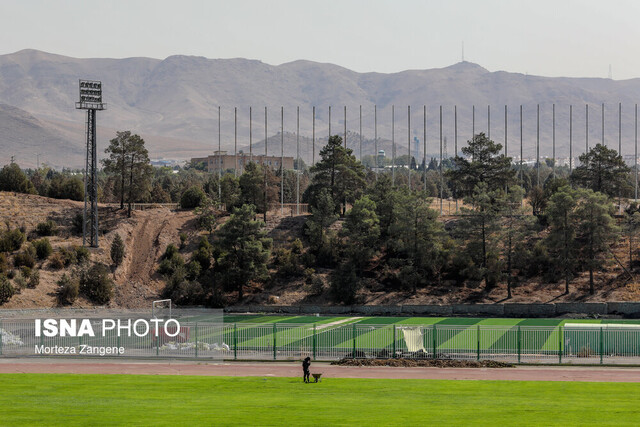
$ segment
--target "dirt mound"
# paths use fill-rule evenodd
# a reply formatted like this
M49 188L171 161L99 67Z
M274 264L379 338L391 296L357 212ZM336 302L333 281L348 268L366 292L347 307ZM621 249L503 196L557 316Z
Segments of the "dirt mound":
M503 368L514 367L514 365L509 363L489 360L478 361L468 360L436 359L361 359L345 358L338 361L332 362L331 365L350 366L365 366L380 367L384 366L395 367L427 367L450 368Z

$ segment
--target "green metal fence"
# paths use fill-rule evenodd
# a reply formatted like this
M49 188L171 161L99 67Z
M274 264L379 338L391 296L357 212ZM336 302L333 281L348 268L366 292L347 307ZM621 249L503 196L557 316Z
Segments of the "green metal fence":
M575 364L640 363L640 327L627 325L576 324L555 327L527 326L449 325L422 325L418 326L347 324L299 324L283 323L251 324L247 323L219 324L181 322L186 333L179 339L140 337L118 337L114 332L104 337L86 338L64 337L35 337L34 322L25 321L1 320L0 325L0 356L60 355L48 353L36 354L39 347L81 348L124 347L124 357L176 357L239 360L298 360L308 356L315 360L337 360L345 357L368 358L439 358L477 360L494 360L518 363L570 363ZM75 354L81 356L99 356L95 354Z

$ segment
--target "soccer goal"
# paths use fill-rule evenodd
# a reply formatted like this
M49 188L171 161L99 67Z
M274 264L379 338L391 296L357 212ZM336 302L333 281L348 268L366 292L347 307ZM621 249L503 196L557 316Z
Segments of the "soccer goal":
M172 319L172 303L171 299L165 299L153 301L152 306L152 318L167 319Z

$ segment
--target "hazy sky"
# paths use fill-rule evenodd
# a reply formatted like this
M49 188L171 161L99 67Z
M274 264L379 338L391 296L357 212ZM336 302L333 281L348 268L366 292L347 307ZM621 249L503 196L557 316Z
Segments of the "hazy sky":
M0 55L30 48L77 57L121 57L141 56L161 58L176 54L195 55L211 58L246 57L275 65L299 59L333 63L358 71L396 72L401 70L443 67L460 61L462 42L465 48L465 59L479 64L492 71L502 70L548 76L607 77L611 63L614 80L640 77L640 0L529 0L525 1L477 0L407 0L403 1L357 0L268 0L254 1L232 0L217 1L191 0L104 0L100 1L76 0L0 0Z

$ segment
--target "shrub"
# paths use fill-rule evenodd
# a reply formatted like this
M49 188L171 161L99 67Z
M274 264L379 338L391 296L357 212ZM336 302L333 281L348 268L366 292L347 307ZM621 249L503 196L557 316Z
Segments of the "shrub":
M193 209L200 206L206 196L203 190L198 186L194 185L185 191L182 195L180 201L180 206L184 209Z
M14 287L16 291L18 293L23 289L27 287L27 281L26 279L20 271L18 271L15 276L14 281Z
M194 254L192 261L198 263L202 270L206 270L210 267L211 263L211 253L205 248L201 246Z
M176 254L178 254L178 249L173 244L169 244L165 250L165 252L162 257L162 259L170 259Z
M113 295L113 283L109 275L108 268L102 264L95 264L87 270L81 273L80 284L80 291L91 301L98 304L105 304L109 302Z
M346 262L340 264L336 270L332 273L331 280L331 291L336 302L347 304L352 304L356 301L356 297L360 284L355 271L355 266L351 263Z
M200 265L197 261L193 261L188 264L187 263L186 274L186 278L191 281L197 279L200 275L202 270L201 263Z
M179 234L180 242L180 249L184 249L186 245L187 237L188 237L186 233L183 232Z
M26 239L26 234L18 229L14 229L3 232L0 241L0 252L13 252L20 249L22 245Z
M55 252L49 259L49 266L52 268L57 270L61 269L65 267L65 258L62 252Z
M167 245L167 247L163 256L160 264L158 270L159 273L164 275L169 276L173 275L175 271L179 268L184 267L185 264L184 259L181 254L178 253L178 249L173 244Z
M35 250L29 250L29 248L34 249L31 245L30 247L20 252L14 256L14 267L26 266L30 268L34 267L36 262L35 257L35 253L34 255Z
M68 305L73 304L77 297L79 293L79 287L78 283L73 281L65 274L57 281L58 289L57 295L59 304L64 305Z
M0 191L6 191L30 194L35 194L37 193L33 184L27 177L25 174L16 163L12 163L4 166L0 171Z
M21 266L19 272L27 279L29 279L30 278L32 273L32 269L26 266Z
M7 255L4 253L0 253L0 274L5 274L9 268Z
M36 255L38 259L43 260L47 259L51 255L53 251L51 244L47 238L41 238L43 239L37 240L32 243L36 251Z
M36 288L39 284L40 277L39 272L39 270L33 270L31 274L28 282L27 287L32 289Z
M125 252L125 246L123 241L120 235L117 233L111 245L110 254L111 259L117 268L122 262L124 258Z
M83 232L83 224L84 218L82 213L78 213L73 217L72 222L72 231L76 234L82 234Z
M52 220L48 220L48 221L40 223L37 224L36 229L37 234L41 236L53 236L57 234L57 224Z
M0 305L4 304L4 303L8 302L15 293L15 290L11 283L6 276L0 274Z
M78 264L83 264L88 261L89 261L90 257L90 253L88 248L81 246L73 246L73 250L75 257L75 262Z

